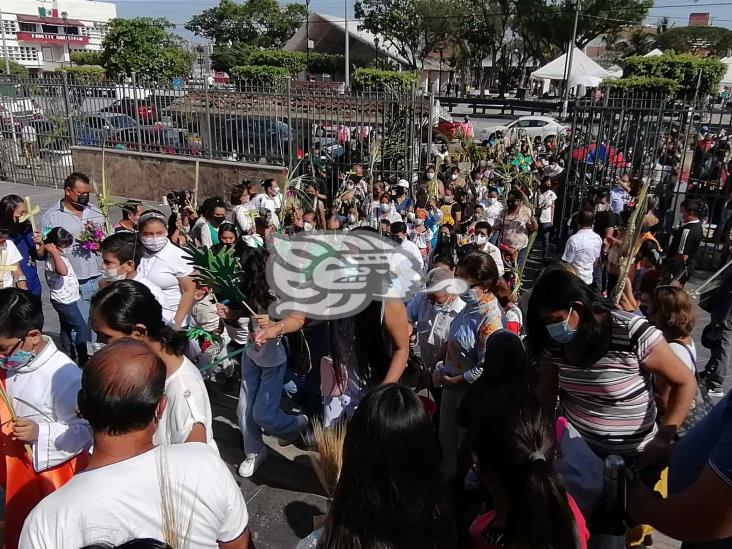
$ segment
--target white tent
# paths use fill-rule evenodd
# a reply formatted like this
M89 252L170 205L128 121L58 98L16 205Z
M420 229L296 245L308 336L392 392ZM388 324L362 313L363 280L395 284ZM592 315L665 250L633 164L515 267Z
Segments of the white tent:
M609 77L609 73L579 49L575 47L572 57L572 64L569 82L572 87L579 85L590 87L597 87L601 82ZM531 77L538 80L565 80L566 62L566 53L531 73Z
M720 60L726 65L726 72L722 79L720 83L720 87L724 88L725 87L732 87L732 57L726 57Z
M661 56L665 53L663 51L657 48L656 48L644 55L644 57L654 57Z
M613 64L607 69L609 77L609 78L616 79L622 78L623 74L623 68L616 64Z

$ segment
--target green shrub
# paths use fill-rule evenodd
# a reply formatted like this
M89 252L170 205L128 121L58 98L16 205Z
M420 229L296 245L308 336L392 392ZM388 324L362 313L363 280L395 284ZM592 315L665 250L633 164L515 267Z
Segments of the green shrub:
M607 89L660 94L667 94L676 92L679 86L677 81L668 78L639 76L632 76L614 80L604 81L602 87Z
M235 82L247 86L253 86L274 89L281 89L285 88L290 77L290 72L285 67L269 66L257 66L248 65L232 67L230 75Z
M92 65L101 66L101 52L97 51L83 51L81 52L75 52L71 53L70 58L72 63L79 66L83 66Z
M726 67L718 58L699 58L689 54L671 54L653 57L632 56L621 61L625 78L634 77L659 78L674 81L677 85L677 91L679 95L689 98L695 95L701 70L701 81L699 87L699 97L717 93L720 80L725 73Z
M307 56L306 52L262 49L239 43L228 46L216 46L211 56L213 69L228 72L235 66L265 66L284 67L293 75L306 70ZM344 56L310 52L310 73L325 73L334 74L343 72L344 62Z
M106 75L104 68L96 65L85 65L83 66L71 66L57 67L54 72L66 72L69 77L73 80L80 83L98 83L104 80Z
M358 68L353 75L353 83L358 87L362 89L374 89L379 90L387 88L390 89L399 89L410 88L417 84L417 73L413 72L406 72L388 71L371 68Z
M10 74L16 76L24 78L29 76L29 73L26 67L14 61L9 60L9 64ZM5 73L5 58L0 58L0 72Z

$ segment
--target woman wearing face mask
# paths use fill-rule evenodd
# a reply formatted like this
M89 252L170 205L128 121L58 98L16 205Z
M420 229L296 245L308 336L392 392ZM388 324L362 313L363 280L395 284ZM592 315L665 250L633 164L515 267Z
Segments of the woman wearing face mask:
M426 211L419 209L415 215L413 226L410 232L410 238L418 247L426 267L431 253L431 243L433 236L432 231L424 224L427 216Z
M348 230L351 230L358 226L359 226L359 221L358 210L354 207L349 209L347 216L347 221L344 227Z
M213 253L217 253L223 249L232 250L237 240L237 234L236 227L231 222L222 222L218 229L218 239L219 243L212 246Z
M446 256L452 258L453 263L457 263L457 237L453 225L449 224L444 224L439 228L437 243L432 253L432 258Z
M444 195L444 183L437 177L435 167L435 166L431 164L426 167L423 179L421 180L417 186L416 199L416 206L422 208L426 207L427 202L431 199Z
M567 418L580 433L593 451L602 458L614 454L633 459L641 455L639 466L654 466L666 457L678 428L685 419L695 395L696 385L692 374L670 348L660 331L653 327L643 318L618 310L610 301L596 296L580 278L563 270L551 270L540 278L532 290L526 322L530 349L540 361L540 378L538 392L546 408L554 410L558 398L561 415ZM657 412L653 389L652 376L661 377L669 387L668 407L659 428L656 423Z
M481 202L484 207L484 219L493 227L495 227L497 221L500 217L503 209L503 205L498 198L498 191L494 186L487 189L485 198Z
M520 191L514 190L509 193L507 201L507 211L497 220L497 224L500 229L502 247L512 257L518 268L523 265L528 248L529 235L537 230L538 224L530 209L523 204L524 195Z
M412 198L408 196L409 184L405 179L400 179L397 184L395 192L396 196L395 202L397 211L400 215L405 216L407 212L410 212L414 210L414 202Z
M193 237L194 241L197 246L205 246L209 248L219 243L218 230L220 226L226 219L226 206L221 197L212 197L205 200L201 208L201 216L194 226L193 231Z
M186 325L189 314L194 301L196 288L195 283L191 277L194 269L188 262L185 252L171 243L167 236L166 218L163 214L155 210L148 210L142 214L138 223L141 244L145 247L145 251L138 270L142 276L150 280L162 289L164 299L163 308L173 315L175 328L179 328Z
M379 221L387 220L391 223L402 221L402 217L399 214L394 208L394 206L389 196L385 192L381 197L379 201Z
M25 280L27 290L35 295L40 296L42 292L40 279L37 270L36 262L45 258L42 238L39 231L34 232L28 217L28 211L26 203L20 196L12 194L4 197L0 201L0 232L7 234L7 240L13 244L21 256L20 267ZM0 281L4 275L0 273Z
M494 332L503 328L503 317L499 303L494 293L498 279L497 267L493 259L488 255L477 251L464 256L458 265L456 276L465 280L471 288L463 297L465 307L452 322L448 338L445 359L435 374L435 378L444 389L441 402L439 434L443 453L443 475L448 482L455 477L457 469L457 455L463 433L458 428L456 421L457 410L464 395L468 392L469 388L481 375L486 341Z
M460 169L458 166L454 166L451 171L450 179L449 184L454 188L460 188L465 187L466 183L464 178L461 177Z
M241 234L250 234L254 229L254 218L258 213L255 205L252 200L253 192L253 185L249 180L245 180L239 185L235 186L231 193L231 201L233 208L232 217L234 222Z

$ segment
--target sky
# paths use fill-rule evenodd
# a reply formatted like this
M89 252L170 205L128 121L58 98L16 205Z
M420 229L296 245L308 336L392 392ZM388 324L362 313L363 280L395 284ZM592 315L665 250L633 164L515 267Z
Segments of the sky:
M139 16L164 17L177 24L177 33L189 40L193 36L182 27L192 16L208 8L218 4L218 0L111 0L117 5L118 17L135 17ZM668 16L671 23L677 26L686 26L689 14L693 12L709 12L712 18L712 25L732 28L732 0L656 0L645 23L654 24L663 16ZM353 0L311 0L310 4L311 10L337 16L345 16L345 4L348 4L349 16L353 18ZM609 0L608 5L613 3Z

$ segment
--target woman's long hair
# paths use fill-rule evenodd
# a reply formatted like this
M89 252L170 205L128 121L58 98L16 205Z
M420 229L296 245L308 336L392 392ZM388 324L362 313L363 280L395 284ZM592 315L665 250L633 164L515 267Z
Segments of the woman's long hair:
M434 257L441 256L449 256L455 260L456 256L457 244L457 236L453 225L447 224L443 224L439 229L437 242L435 246L433 255ZM443 228L447 228L450 233L450 238L448 242L444 242L440 235L440 233Z
M266 266L269 253L264 245L255 248L247 245L245 240L240 239L236 245L236 254L240 259L240 263L243 274L241 278L241 290L246 298L247 304L254 307L257 305L263 309L266 310L275 299L275 297L270 290L267 280L266 271Z
M529 348L534 356L540 355L550 346L556 346L549 336L542 313L573 309L579 314L580 320L576 337L576 342L582 363L576 365L586 367L596 362L606 353L610 339L610 333L597 318L595 313L608 313L616 308L612 301L596 296L588 285L575 275L563 269L554 269L541 276L533 288L529 302L526 324Z
M343 449L343 466L323 535L321 547L325 549L379 549L412 547L423 549L445 547L452 536L452 530L444 512L439 469L439 454L431 421L417 396L407 387L392 384L379 386L365 395L348 426Z
M128 335L133 333L135 325L140 324L146 327L146 335L152 340L160 343L167 352L180 357L187 351L189 342L186 333L182 331L176 331L165 323L162 316L162 307L147 287L139 282L130 279L113 282L101 289L91 298L91 315L99 315L110 328Z
M16 223L14 213L17 207L24 202L24 199L18 195L11 194L3 197L0 201L0 228L5 229L14 234L20 234L25 232L30 226L30 220L27 220L21 223Z
M554 430L550 418L543 414L537 398L530 391L520 390L495 394L493 400L475 409L479 414L473 417L468 433L470 445L478 460L478 467L481 477L488 477L500 487L510 506L505 527L508 544L513 549L570 549L579 547L576 524L563 486L552 466L556 446Z

